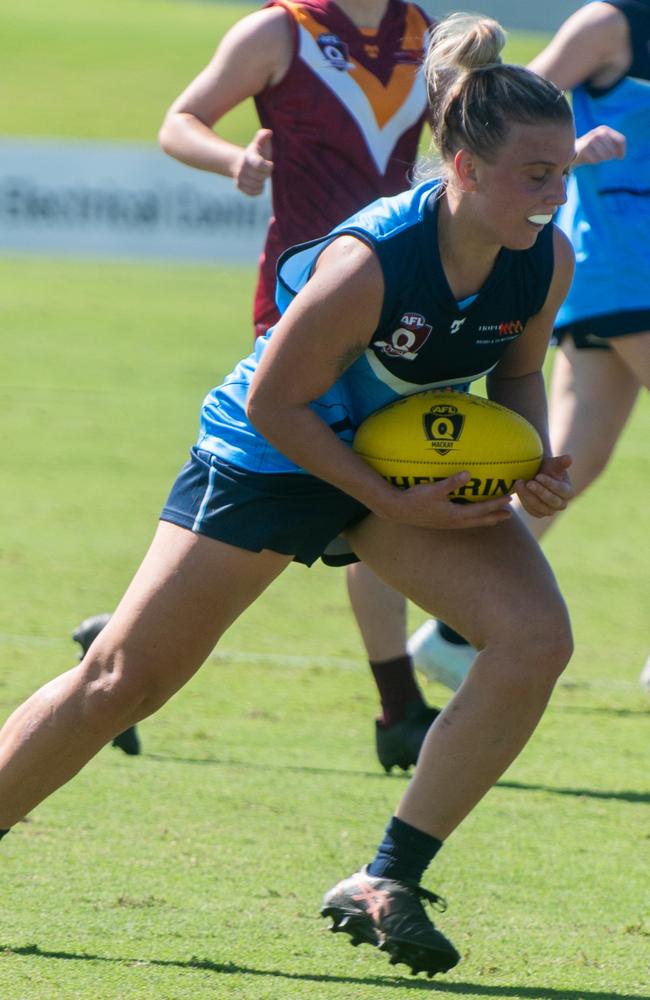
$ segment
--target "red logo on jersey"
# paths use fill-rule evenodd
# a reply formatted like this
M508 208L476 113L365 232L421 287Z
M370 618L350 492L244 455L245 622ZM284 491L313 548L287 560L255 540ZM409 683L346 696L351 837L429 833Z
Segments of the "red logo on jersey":
M517 320L518 321L503 322L498 325L498 336L515 335L523 334L523 326L521 322Z
M390 357L398 357L408 360L415 360L418 354L432 331L432 327L420 313L408 312L403 315L400 321L401 326L393 331L389 341L378 341L375 346Z

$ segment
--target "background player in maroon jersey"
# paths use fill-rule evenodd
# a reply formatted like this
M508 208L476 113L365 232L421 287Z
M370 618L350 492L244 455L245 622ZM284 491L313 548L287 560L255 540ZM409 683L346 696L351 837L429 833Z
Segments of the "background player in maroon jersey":
M269 177L272 185L273 213L261 259L253 313L256 335L261 335L280 318L274 300L276 262L285 248L321 236L374 198L395 194L408 187L425 118L426 92L420 69L430 19L415 4L394 0L312 0L272 0L265 8L241 19L226 34L209 64L171 105L159 134L164 151L192 167L232 177L239 190L252 197L261 194ZM424 703L406 647L406 603L359 562L348 567L348 590L380 696L382 713L376 724L376 748L384 769L414 765L427 729L438 713ZM213 128L228 111L253 96L261 126L245 149L224 139ZM105 614L86 620L73 634L85 651L109 618ZM127 752L138 753L139 743L133 727L113 741Z

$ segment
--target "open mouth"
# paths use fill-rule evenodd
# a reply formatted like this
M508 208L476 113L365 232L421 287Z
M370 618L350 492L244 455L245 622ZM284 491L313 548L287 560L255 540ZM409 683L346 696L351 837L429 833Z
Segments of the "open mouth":
M548 224L553 219L553 214L552 213L548 214L542 214L532 215L528 217L528 221L535 225L543 226Z

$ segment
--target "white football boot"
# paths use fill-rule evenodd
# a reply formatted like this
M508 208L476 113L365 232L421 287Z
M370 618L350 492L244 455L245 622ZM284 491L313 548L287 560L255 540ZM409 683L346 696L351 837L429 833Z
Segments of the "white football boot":
M454 691L458 689L468 672L477 654L475 649L470 645L462 645L451 642L441 637L436 619L429 619L409 638L407 645L407 649L412 658L414 666L430 680L435 681Z
M650 656L649 656L642 671L640 675L639 681L643 689L650 695Z

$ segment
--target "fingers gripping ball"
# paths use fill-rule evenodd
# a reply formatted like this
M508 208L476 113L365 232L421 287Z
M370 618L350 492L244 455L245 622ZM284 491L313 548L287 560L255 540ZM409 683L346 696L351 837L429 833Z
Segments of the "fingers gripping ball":
M429 390L407 397L371 414L357 430L353 444L354 450L381 475L395 486L404 488L423 483L437 482L464 470L470 471L471 479L451 497L475 502L512 493L516 479L529 480L536 475L542 461L542 441L533 426L520 415L492 401L470 394L454 391Z

